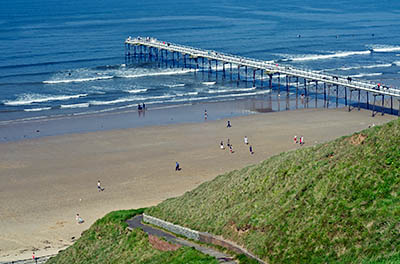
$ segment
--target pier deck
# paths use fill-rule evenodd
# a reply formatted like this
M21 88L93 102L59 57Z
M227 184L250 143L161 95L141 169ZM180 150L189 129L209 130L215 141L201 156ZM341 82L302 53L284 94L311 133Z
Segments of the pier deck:
M156 58L164 56L162 52L170 52L173 57L175 53L180 54L184 59L187 56L197 62L199 58L203 59L203 65L205 58L210 63L213 61L217 62L222 62L223 65L230 64L231 73L232 75L232 65L236 65L239 72L241 67L245 67L247 72L247 68L253 68L253 83L255 83L255 75L256 71L260 71L262 76L264 73L270 77L270 86L272 86L272 79L274 75L283 75L296 78L297 88L301 77L304 81L304 87L306 95L307 93L307 83L315 83L318 88L318 83L322 83L325 91L326 85L338 88L345 87L345 99L347 105L347 88L351 96L352 92L357 91L363 91L367 93L367 98L369 93L374 97L374 105L377 96L382 96L382 106L383 108L384 97L389 97L392 103L394 97L399 100L399 116L400 114L400 89L383 86L373 82L355 79L349 77L337 75L332 75L310 70L300 69L287 65L282 65L272 61L266 61L219 52L212 50L206 50L167 42L148 37L145 38L141 37L134 38L128 37L125 42L127 55L131 55L131 48L134 48L134 54L136 54L136 47L147 47L149 54L154 50ZM289 85L287 79L285 84ZM393 102L390 107L393 108ZM239 73L237 78L240 79Z

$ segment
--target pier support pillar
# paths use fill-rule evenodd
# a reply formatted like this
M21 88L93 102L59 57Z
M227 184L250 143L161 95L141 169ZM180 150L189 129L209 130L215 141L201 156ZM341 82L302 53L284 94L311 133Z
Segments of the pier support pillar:
M339 85L336 85L336 109L338 107L338 103L339 91Z
M223 62L223 79L225 79L225 62Z
M393 116L393 96L390 97L391 105L391 113Z
M400 98L398 101L398 115L400 118Z
M271 74L269 74L269 88L272 89L272 79L273 75Z
M216 81L218 78L218 60L215 60L215 64L216 66L215 70L216 76Z
M366 101L367 104L367 109L369 109L369 93L367 90L366 95L367 103Z
M256 69L253 69L253 87L255 87L255 82L256 80L255 79Z
M232 81L233 76L232 75L232 63L230 63L230 80Z
M211 64L211 60L208 60L209 64L209 72L208 70L209 74L212 72Z
M263 72L265 72L261 69L260 71L261 71L260 75L261 73L261 87L263 87Z
M278 94L280 94L280 73L278 73Z
M324 104L326 108L327 102L326 98L327 100L326 93L326 84L325 81L323 86L324 92Z
M345 106L347 106L347 87L344 87L345 91L344 89L345 93Z
M383 117L384 113L384 95L382 95L382 105L381 114Z
M245 79L247 83L248 75L247 70L247 66L245 66Z
M288 96L289 90L289 78L287 74L285 78L286 80L286 90Z
M361 91L359 88L358 93L358 111L360 111L360 105L361 95Z
M373 94L374 100L373 99L372 113L372 117L376 116L375 115L375 111L376 99L376 94Z
M315 108L317 108L317 104L318 92L318 81L315 81Z
M237 78L238 76L238 81L240 81L240 65L237 66L238 71L238 75Z
M307 107L308 107L308 101L307 86L307 81L308 80L304 79L304 106Z
M349 90L350 94L349 99L348 110L350 113L351 109L351 102L353 89L351 89Z

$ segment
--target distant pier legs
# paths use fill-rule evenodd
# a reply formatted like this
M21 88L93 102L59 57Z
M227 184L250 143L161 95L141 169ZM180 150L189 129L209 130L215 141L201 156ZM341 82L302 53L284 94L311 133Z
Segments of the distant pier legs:
M255 87L255 81L256 83L255 77L256 73L256 69L253 69L253 87Z

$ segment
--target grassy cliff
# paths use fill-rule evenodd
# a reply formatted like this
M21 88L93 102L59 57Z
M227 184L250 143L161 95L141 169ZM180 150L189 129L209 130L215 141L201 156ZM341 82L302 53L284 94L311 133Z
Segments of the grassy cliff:
M230 172L220 176L179 197L166 200L160 204L147 210L148 214L194 229L221 235L242 245L266 261L275 263L279 262L294 263L292 262L315 263L325 262L390 263L400 262L400 119L379 127L374 127L347 137L343 137L329 143L280 154L257 165Z
M149 242L147 234L137 229L131 231L127 230L127 225L124 221L143 212L143 209L136 210L118 211L110 213L97 221L87 230L83 232L81 237L71 246L45 263L69 264L73 263L77 264L114 263L142 263L146 264L155 263L173 263L177 264L186 263L199 264L218 263L217 259L205 255L191 248L183 247L175 251L164 252L153 248Z

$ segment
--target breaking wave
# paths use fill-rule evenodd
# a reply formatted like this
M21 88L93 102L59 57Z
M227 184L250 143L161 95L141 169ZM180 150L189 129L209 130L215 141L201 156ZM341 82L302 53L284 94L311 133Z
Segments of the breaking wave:
M9 101L3 101L4 106L5 105L12 106L29 105L33 103L39 103L51 101L60 101L79 98L88 96L88 94L67 95L63 95L55 96L51 95L51 96L42 95L34 94L26 94L13 101L7 100Z

